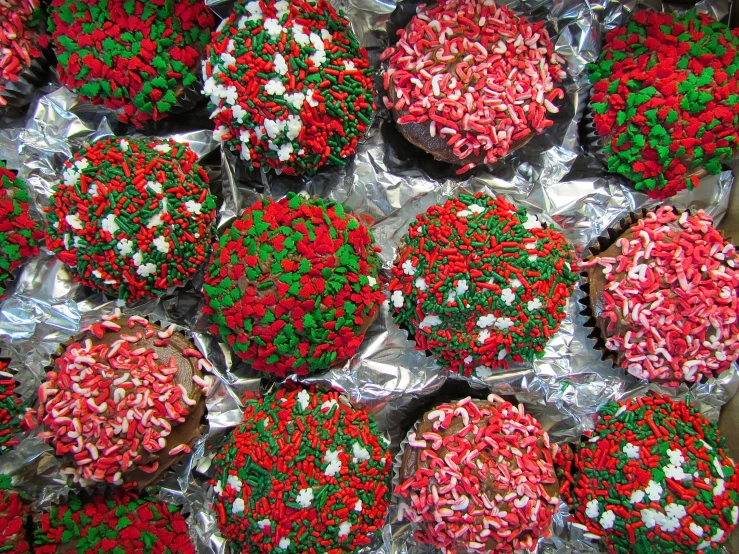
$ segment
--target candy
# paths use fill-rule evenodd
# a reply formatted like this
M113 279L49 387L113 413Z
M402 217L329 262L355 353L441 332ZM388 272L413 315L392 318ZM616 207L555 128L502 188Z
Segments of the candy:
M49 46L49 37L43 32L42 15L38 0L0 0L0 107L5 106L7 101L3 96L7 82L17 82L30 65L34 59L39 58L42 54L41 49Z
M209 193L207 173L196 163L197 155L186 145L171 140L115 138L97 141L67 162L62 181L56 185L47 216L46 245L69 269L76 279L85 285L130 302L162 295L170 287L182 285L193 276L208 255L215 221L215 197Z
M10 477L0 474L0 552L6 552L16 554L23 554L32 552L26 538L26 525L29 514L29 507L24 504L24 497L19 493L13 491Z
M648 214L631 228L629 237L619 239L616 244L620 251L615 257L597 256L582 265L584 269L602 267L607 283L602 294L600 319L611 322L606 329L606 347L622 355L621 365L637 378L663 381L672 386L678 386L681 381L697 382L706 377L715 377L727 369L739 356L739 331L737 290L739 286L739 258L734 247L712 225L713 219L701 210L693 215L678 215L672 207L664 206ZM619 330L613 330L616 321L621 323Z
M577 278L573 251L560 233L542 227L536 217L527 215L525 208L516 209L501 197L463 195L432 207L409 226L408 235L393 269L393 279L389 285L395 321L409 329L418 349L431 351L446 369L468 376L489 377L495 368L508 367L509 362L531 361L542 356L547 342L565 316L564 308Z
M8 360L0 359L0 454L3 454L20 443L12 437L21 430L21 421L26 408L20 398L15 392L16 383L12 374L7 371L9 364Z
M604 149L609 171L616 172L634 181L636 188L657 199L665 199L686 188L691 189L698 185L698 169L715 175L721 171L721 162L732 158L737 149L739 121L739 81L737 77L739 30L731 30L704 14L690 13L679 15L643 11L635 14L627 26L610 31L598 62L588 65L591 81L594 85L591 99L595 126L599 135L606 138Z
M0 161L0 285L10 277L12 272L19 268L23 262L39 253L38 243L43 239L43 232L38 224L30 218L29 213L28 195L25 182L8 169ZM4 294L4 288L0 286L0 299Z
M284 376L289 373L302 375L328 369L333 363L353 356L362 341L367 327L373 321L384 298L379 285L378 270L380 262L374 248L372 235L356 217L346 214L341 204L317 199L308 200L290 193L278 202L268 199L260 200L248 209L222 237L205 278L204 290L206 305L202 311L210 317L211 332L224 338L238 355L256 369Z
M594 433L587 435L573 456L557 457L564 477L561 481L563 498L570 504L573 522L602 540L608 552L621 554L690 553L712 553L721 551L721 545L737 523L739 515L739 479L734 462L725 454L724 441L713 424L700 414L694 406L654 393L642 398L630 399L625 402L610 402L601 409Z
M382 53L382 59L390 60L385 75L385 86L389 94L383 98L386 107L403 115L397 120L401 126L407 123L427 123L430 127L430 137L443 136L456 158L466 164L458 173L464 173L478 164L472 159L491 164L506 155L512 147L532 133L540 134L554 122L546 117L559 111L552 101L565 97L562 90L553 85L567 76L561 66L565 61L553 51L553 45L543 23L531 24L504 6L497 8L492 1L443 0L430 6L422 5L406 30L398 30L399 42Z
M437 406L433 412L443 413L444 423L432 425L435 432L422 432L424 441L419 441L417 432L409 432L410 439L403 456L403 469L395 493L403 498L400 510L406 520L416 524L415 538L422 543L431 544L446 554L461 552L510 552L535 548L539 538L551 536L552 517L558 508L557 487L548 436L533 416L492 394L487 402L473 401L468 397L456 403ZM427 428L431 421L430 414L425 414L419 430Z
M147 321L145 326L131 319L120 319L120 312L116 312L115 320L132 333L135 340L129 341L118 331L111 331L103 322L84 327L82 336L55 359L53 370L47 373L47 380L39 389L39 403L36 419L46 427L40 436L51 441L57 455L72 454L73 468L62 470L84 485L100 482L122 484L127 472L138 469L151 474L159 470L159 455L168 451L170 456L189 451L184 443L170 443L168 438L173 428L185 423L196 401L189 398L185 382L180 372L187 377L197 365L198 356L187 355L183 338L161 339L158 347L152 347L151 342L158 328Z
M391 460L387 442L377 431L373 418L364 411L352 408L335 392L323 393L314 388L282 389L263 398L245 401L244 422L236 428L214 460L215 508L219 530L241 552L343 552L354 552L371 543L371 535L383 527L388 507Z
M360 47L347 19L326 1L241 0L236 3L234 11L214 35L203 64L204 94L209 95L215 127L214 137L227 145L254 168L271 169L290 175L315 172L322 164L345 166L344 158L354 154L358 141L369 127L374 108L371 70L365 49Z
M49 24L57 55L59 78L64 86L79 93L83 98L117 111L120 120L140 127L144 121L162 119L176 106L184 88L197 83L196 72L214 24L213 15L202 0L179 0L172 2L156 0L109 0L102 4L94 0L52 0L50 10Z
M189 539L186 521L177 506L166 504L147 494L138 495L130 491L119 490L105 496L98 494L85 501L75 494L71 494L67 503L60 506L54 506L40 516L40 523L34 530L34 550L36 554L55 554L59 552L76 552L80 554L96 554L100 552L109 552L115 554L195 554L195 550Z

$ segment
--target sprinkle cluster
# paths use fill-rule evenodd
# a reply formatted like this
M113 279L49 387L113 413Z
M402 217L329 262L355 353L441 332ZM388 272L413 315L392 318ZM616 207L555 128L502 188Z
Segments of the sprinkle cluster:
M28 507L24 505L23 498L19 493L12 491L11 480L7 475L0 474L0 553L24 554L32 552L26 538L26 531L25 527L29 512Z
M584 268L601 266L608 282L603 293L603 307L599 318L608 321L606 347L623 355L622 366L638 378L665 381L676 387L681 381L698 382L704 377L714 377L728 369L733 361L739 358L739 298L739 257L734 246L726 241L712 225L712 218L701 210L694 215L678 215L672 207L664 206L648 214L631 228L629 238L622 237L615 243L622 251L617 257L596 257L584 264ZM618 322L626 332L610 332Z
M592 103L597 133L606 138L605 152L609 171L617 172L634 181L637 189L646 191L652 198L665 199L686 188L698 186L697 170L702 169L712 174L720 173L721 161L730 159L736 151L739 138L739 77L739 30L732 30L704 14L673 15L648 11L635 13L629 25L610 31L598 62L588 65L594 88Z
M159 296L170 287L183 285L205 260L209 252L215 217L215 198L209 191L207 174L196 162L197 156L188 146L171 140L116 138L97 141L67 162L62 181L55 188L51 205L47 210L46 244L84 285L129 301Z
M26 409L21 399L15 392L15 388L16 384L13 376L8 370L9 364L8 360L0 359L0 454L3 454L21 442L11 438L21 430L21 425L22 417ZM0 552L2 552L1 544L0 546Z
M370 232L356 217L345 213L340 204L319 199L306 199L291 193L278 202L268 199L258 201L245 212L221 238L210 268L205 277L206 314L210 316L211 332L226 339L237 355L258 369L282 376L291 373L302 375L327 369L331 364L351 357L363 340L365 331L378 312L379 305L384 299L378 280L379 261Z
M57 455L72 454L73 467L62 470L84 485L102 482L122 484L125 473L137 469L151 474L159 469L158 455L167 451L171 457L190 448L185 444L167 444L173 428L183 423L200 398L201 389L206 392L212 384L212 377L203 378L193 372L193 380L198 386L191 398L188 389L177 375L181 369L175 356L160 361L156 347L167 347L174 332L174 326L161 330L137 315L121 320L118 313L95 324L84 327L82 338L67 347L62 355L56 358L53 371L47 372L47 380L39 389L39 404L37 420L47 427L38 437L51 440ZM210 365L198 350L185 348L182 357L201 369L210 369Z
M352 408L337 392L324 393L312 388L283 389L262 398L245 403L244 422L234 430L223 450L215 458L216 471L214 481L216 496L214 503L220 532L242 552L284 552L295 553L318 552L354 552L371 541L370 535L383 527L389 502L390 458L387 441L377 431L374 420L366 412Z
M414 338L418 349L431 351L447 369L469 376L473 373L482 378L490 376L494 368L507 367L508 362L530 361L543 355L544 346L565 316L564 309L577 276L572 269L575 263L572 249L561 234L542 227L536 217L527 215L525 208L517 209L501 197L463 195L430 208L410 225L406 242L393 269L394 278L389 287L396 323L407 327Z
M274 169L289 175L315 172L323 164L345 165L344 159L354 153L358 141L369 127L374 108L373 99L372 73L365 48L360 47L347 19L326 1L292 0L238 0L231 16L223 22L208 48L203 67L205 84L204 93L209 96L215 122L215 138L225 143L255 168Z
M2 284L25 260L38 254L39 250L38 245L44 235L39 225L29 217L28 193L25 182L8 169L0 161L0 299L4 293Z
M75 551L79 554L96 554L100 552L108 552L112 554L195 554L195 550L190 541L185 519L177 506L163 503L148 495L139 496L130 491L118 490L110 496L97 495L86 501L75 495L71 495L66 505L52 507L50 511L42 514L39 525L34 530L34 550L36 554L52 554Z
M41 49L49 46L49 37L43 31L39 0L0 0L0 108L8 103L2 96L7 82L17 82L24 71L28 69L33 59L40 57L42 53Z
M117 110L120 121L140 126L143 121L163 119L176 104L184 89L197 81L196 72L214 24L213 15L202 0L179 0L172 2L160 0L108 0L102 3L95 0L52 0L50 10L49 25L57 54L59 78L63 85L95 103Z
M399 30L400 41L383 53L382 59L390 59L384 78L385 89L390 93L383 99L386 107L402 114L397 123L429 123L431 137L444 136L456 157L464 164L466 158L479 156L489 163L505 156L514 145L534 132L540 134L554 122L546 116L559 111L553 102L564 97L563 89L555 88L554 83L563 79L567 74L560 66L565 61L553 52L553 46L543 22L532 24L517 16L506 6L498 7L490 0L442 0L431 5L421 5L406 30ZM470 161L457 173L463 173L477 165Z
M713 425L690 404L672 401L666 396L651 393L647 397L629 400L624 403L611 402L602 408L592 438L583 442L573 461L568 461L564 470L567 477L562 484L562 496L570 505L574 520L596 538L600 537L610 553L626 554L683 553L720 554L721 545L737 523L739 516L739 477L734 463L724 452L724 440Z
M406 499L401 509L407 519L420 527L414 537L421 542L433 545L447 554L462 552L510 552L534 548L539 538L551 536L551 522L560 500L546 491L547 486L557 489L549 438L536 419L495 395L490 395L487 402L474 401L468 397L456 403L441 405L424 415L424 423L433 421L432 430L421 434L410 432L407 448L418 450L413 474L396 487L395 493Z

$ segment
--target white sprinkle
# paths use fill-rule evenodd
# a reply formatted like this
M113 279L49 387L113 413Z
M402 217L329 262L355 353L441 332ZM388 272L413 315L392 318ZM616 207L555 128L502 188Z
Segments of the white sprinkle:
M146 277L156 272L157 266L153 263L149 262L138 267L137 272L141 277Z
M312 501L314 498L314 494L312 488L307 488L300 490L296 498L296 502L301 505L302 508L307 508L311 506Z
M163 153L167 153L171 151L171 146L167 144L160 144L155 146L154 145L154 149L158 151Z
M725 489L725 481L722 479L717 479L716 484L714 487L713 492L714 496L720 496L724 493Z
M456 213L457 218L465 218L470 216L471 214L472 216L472 212L468 210L461 210Z
M597 519L600 513L600 509L599 504L597 499L592 499L587 503L585 512L586 516L592 519Z
M402 267L404 274L411 276L415 274L416 273L416 269L413 265L412 260L408 259L403 262Z
M227 484L228 484L237 491L240 491L242 488L242 483L240 479L235 475L229 475L227 479Z
M424 278L420 277L415 280L415 287L422 291L427 289L428 287L426 282Z
M662 486L658 483L652 480L650 480L647 487L645 489L646 493L652 501L656 502L661 499L662 494L663 490Z
M441 324L441 319L436 315L426 315L423 320L419 324L419 328L423 329L432 327Z
M504 303L509 306L514 302L516 297L511 288L506 288L501 291L501 298Z
M274 95L278 95L282 96L286 92L286 88L282 82L279 78L273 78L269 80L265 86L265 90L267 94Z
M475 368L476 375L480 378L483 379L490 377L493 373L492 369L488 366L480 365Z
M292 143L285 143L279 147L277 151L278 153L278 157L280 161L289 161L290 158L294 150Z
M264 519L257 522L258 527L263 530L268 527L272 528L271 527L271 521L268 519Z
M496 317L490 313L479 318L477 322L477 326L484 329L493 325L496 321Z
M166 254L170 249L170 245L165 236L159 236L152 241L152 245L160 252Z
M468 289L467 281L463 279L462 279L457 282L456 291L456 295L458 296L462 296Z
M608 510L603 513L600 519L600 524L603 529L608 529L612 528L615 521L615 514L612 510Z
M515 278L511 281L510 286L513 289L515 289L522 286L522 283L516 278Z
M645 492L637 489L633 491L630 497L629 501L633 504L642 502L645 496Z
M289 538L283 537L279 542L278 547L282 549L286 549L289 548L291 542Z
M247 20L254 21L261 19L263 14L261 7L258 1L255 0L246 4L246 8L250 15Z
M120 147L121 151L126 152L129 150L129 142L125 139L121 139L119 145L120 143Z
M499 351L498 356L497 355L498 360L503 360L508 354L507 350L504 348Z
M704 532L703 528L696 524L695 522L691 522L689 526L690 531L694 534L699 537L703 536Z
M310 395L307 390L301 390L296 397L299 405L301 406L302 410L306 410L310 402Z
M542 303L540 299L535 297L532 301L528 301L527 306L528 310L531 311L539 309L542 307Z
M146 186L150 189L156 194L160 194L163 192L163 188L161 184L157 182L153 181L147 181Z
M474 213L481 213L485 211L487 209L484 207L480 206L476 204L470 204L468 207L469 210Z
M239 104L235 104L231 109L232 109L232 117L236 120L240 122L242 122L243 118L245 117L247 113Z
M106 231L113 235L119 230L119 227L115 220L116 217L115 214L110 214L102 220L102 230Z
M623 448L623 452L626 454L629 459L640 459L640 451L639 447L631 443L627 443Z
M284 98L294 106L298 110L302 109L303 104L305 100L305 95L299 91L294 93L284 94Z
M490 332L486 329L482 329L484 330L480 332L478 336L478 341L481 345L482 344L490 337Z
M288 67L286 63L285 58L280 53L276 53L274 61L274 67L276 72L281 75L285 75L287 73Z
M116 246L121 255L127 256L132 252L133 246L133 241L124 238L119 240Z
M339 473L341 469L342 465L339 455L340 451L335 451L327 450L324 456L323 461L328 464L323 473L327 476L333 476Z
M681 481L687 479L689 476L686 474L681 466L667 465L663 469L665 476L673 479Z
M505 330L513 326L514 324L513 320L511 318L503 317L502 318L498 318L494 324L497 329L501 330Z
M78 215L74 214L71 214L64 217L66 221L72 228L80 230L83 228L83 224Z
M264 21L264 29L270 36L273 40L278 38L284 31L284 29L279 23L277 19L269 18Z
M242 498L241 499L240 497L235 499L232 505L232 513L236 514L237 513L242 513L244 512L245 504Z
M228 127L221 125L216 129L214 130L213 135L214 140L221 142L223 142L223 138L225 135L230 133L230 129Z
M682 452L679 450L667 449L666 453L670 460L670 465L680 466L685 463L685 459Z
M358 442L353 442L353 463L358 463L365 460L370 460L370 455L367 449L361 446Z
M463 359L463 363L466 365L468 365L473 361L473 357L470 355Z
M277 20L281 20L283 16L289 12L289 3L285 0L281 0L277 2L276 1L275 5Z
M370 276L367 276L368 283L370 287L374 287L377 285L377 281L374 277Z
M358 512L362 512L362 503L361 499L358 499L356 503L355 502L354 510Z
M187 211L193 214L201 214L202 204L192 200L187 200L185 204Z
M338 535L339 537L346 536L350 533L351 529L351 525L349 521L345 521L341 523L339 527L339 531Z
M523 223L524 228L528 230L536 228L542 228L541 224L538 219L537 216L529 214L528 217L527 221Z
M399 308L403 307L404 303L404 297L401 291L396 290L392 293L391 300L395 308Z
M236 59L234 56L227 52L222 52L224 53L221 53L220 57L223 63L223 66L227 68L230 66L235 66L236 64Z

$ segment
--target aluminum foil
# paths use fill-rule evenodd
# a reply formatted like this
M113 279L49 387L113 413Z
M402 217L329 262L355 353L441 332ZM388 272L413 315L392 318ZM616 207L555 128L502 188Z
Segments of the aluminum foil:
M581 257L604 231L630 212L657 204L615 175L607 174L601 164L581 147L579 128L587 105L589 86L584 65L598 58L603 32L626 21L635 8L668 9L655 0L646 4L635 0L510 0L511 9L534 20L546 20L557 52L567 60L566 100L553 128L494 166L477 168L460 178L455 168L436 161L404 140L384 108L379 108L369 132L346 167L324 169L314 176L298 178L250 171L229 152L221 151L211 138L206 105L185 116L175 116L158 123L146 132L190 143L211 175L212 189L219 200L218 231L224 231L247 206L263 196L279 198L291 190L338 201L368 223L381 250L382 272L388 279L400 240L418 213L461 192L499 194L530 210L567 237ZM521 364L482 380L461 378L442 369L395 325L387 301L356 355L341 366L301 381L344 390L354 403L374 412L379 428L390 436L393 453L423 412L444 397L485 396L490 391L513 397L544 423L554 441L573 441L592 426L598 407L609 400L645 393L649 386L602 361L580 314L582 293L577 287L567 306L567 316L547 347L544 357L532 364ZM209 333L207 320L202 314L202 269L187 286L172 290L159 299L124 307L124 311L175 324L190 335L212 364L218 383L207 400L209 428L188 457L165 475L160 488L160 498L183 506L198 553L228 553L227 544L219 535L212 508L211 461L230 429L241 421L244 395L260 393L281 384L258 373L235 357L227 346ZM115 301L80 287L46 250L23 266L8 297L0 305L0 344L3 356L10 356L24 398L32 403L50 357L63 341L116 307ZM112 112L80 101L77 96L57 86L33 103L26 119L0 128L0 156L30 184L33 216L39 219L67 159L88 142L104 136L132 134L134 130L117 122ZM69 491L50 448L32 433L12 452L0 458L0 471L12 474L17 485L31 492L41 507L57 501ZM391 0L334 0L344 10L379 71L379 55L393 39L391 32L407 23L417 2L396 3ZM734 176L728 171L703 180L697 190L681 192L669 202L680 208L705 209L718 223L726 212ZM739 388L739 373L735 366L719 379L668 391L680 399L690 395L708 417L715 420L721 407ZM397 522L397 505L392 505L386 526L364 553L424 553L412 540L409 525ZM597 548L566 523L566 505L555 519L555 536L539 545L538 552L595 552ZM728 13L727 0L702 0L697 8L720 18ZM232 7L228 0L206 0L216 14L225 18Z

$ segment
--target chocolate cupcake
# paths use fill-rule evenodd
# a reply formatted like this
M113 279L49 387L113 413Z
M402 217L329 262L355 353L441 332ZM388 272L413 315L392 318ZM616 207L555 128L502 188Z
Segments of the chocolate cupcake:
M38 525L34 529L34 554L56 554L60 553L97 554L101 552L148 554L195 554L195 549L189 539L187 525L179 507L161 502L151 495L120 490L111 495L79 496L73 493L66 502L43 512Z
M591 106L595 132L602 138L595 146L601 152L609 171L619 173L634 182L635 188L657 199L665 199L686 188L693 189L703 175L720 173L722 161L731 159L737 151L739 106L739 30L732 30L705 14L697 14L693 11L683 15L642 11L636 13L628 24L610 31L598 61L588 66L593 87Z
M469 397L454 403L440 405L424 415L416 429L410 432L401 459L398 484L394 493L402 498L401 511L403 518L415 524L415 540L432 545L446 554L509 552L535 548L540 537L551 537L552 518L559 506L558 485L553 464L554 451L547 434L536 419L496 395L490 395L486 401L473 400Z
M30 510L23 497L19 492L13 491L10 476L0 474L0 552L6 552L16 554L23 554L31 552L27 537L26 525L28 520Z
M86 286L129 302L161 296L171 287L180 286L193 276L209 254L216 213L215 197L210 194L207 174L197 162L197 155L185 144L169 140L146 138L108 138L94 142L67 162L62 181L55 186L47 216L46 244L77 280Z
M669 386L678 386L682 381L692 383L720 375L739 357L739 342L737 289L739 285L739 259L735 248L712 225L712 218L703 212L678 214L671 206L663 206L637 220L636 216L623 222L618 240L605 240L593 250L594 257L582 265L587 285L590 322L595 328L596 347L604 349L604 354L612 354L616 364L638 378L661 382Z
M258 400L245 402L244 422L235 429L214 460L216 470L214 481L216 495L214 502L219 530L236 551L255 553L280 552L354 552L371 543L372 535L384 527L388 507L391 462L387 441L378 433L373 418L363 410L353 408L336 392L323 393L313 388L283 388Z
M422 4L405 30L398 31L399 41L384 52L381 58L389 62L384 75L385 105L392 113L402 134L413 144L432 154L438 160L463 166L457 173L463 173L481 163L492 163L527 143L536 134L540 134L554 122L548 116L559 111L555 104L556 100L564 98L564 91L554 85L565 78L564 60L556 54L543 22L532 24L516 15L506 6L497 7L491 0L443 0L429 5Z
M47 77L48 69L47 51L50 40L45 30L44 16L38 0L0 0L0 115L8 108L23 108L31 102L34 90L43 84Z
M312 1L304 0L238 0L231 16L225 20L214 35L203 66L204 94L209 96L215 127L214 137L255 168L291 175L314 172L324 164L345 166L345 158L354 154L358 142L369 128L374 110L372 76L366 50L360 47L347 19L325 0Z
M12 278L13 274L26 260L39 254L39 245L44 235L42 228L29 216L29 201L26 183L13 172L7 169L4 164L0 161L0 299L5 295L4 283Z
M495 369L508 367L509 362L530 362L542 356L547 342L565 316L565 307L577 277L573 270L575 263L573 251L562 235L541 225L536 216L528 215L525 208L517 209L500 197L489 197L481 193L473 196L465 194L430 208L410 225L393 269L394 278L389 287L395 322L407 329L419 350L428 350L444 368L466 376L490 377Z
M38 435L53 446L58 456L70 455L67 459L71 465L62 471L84 486L101 482L114 484L135 483L141 488L158 480L166 469L181 459L200 435L201 420L205 412L205 399L214 378L203 374L212 367L189 339L174 331L174 325L164 329L139 316L122 316L118 312L99 323L87 326L57 356L44 384L40 388L36 420L46 428Z
M350 358L361 344L365 333L378 314L384 296L380 289L378 270L380 264L370 232L356 217L346 213L340 204L319 199L309 199L291 193L277 202L270 199L260 200L248 209L222 237L205 278L204 292L207 303L203 310L209 317L212 333L219 335L231 346L235 354L258 370L282 376L292 373L302 375L325 370Z
M59 77L62 84L88 101L115 110L120 121L141 127L144 122L161 120L169 114L192 108L197 100L196 89L197 75L206 44L214 27L214 16L202 0L179 0L172 2L149 0L109 0L102 4L94 0L52 0L50 8L49 25L57 55Z
M694 406L651 392L647 397L609 403L600 410L594 433L585 437L575 452L574 459L564 467L566 479L562 481L562 496L570 505L573 524L600 539L605 551L618 554L717 553L739 518L739 479L735 464L724 452L724 441L714 425L701 415Z

